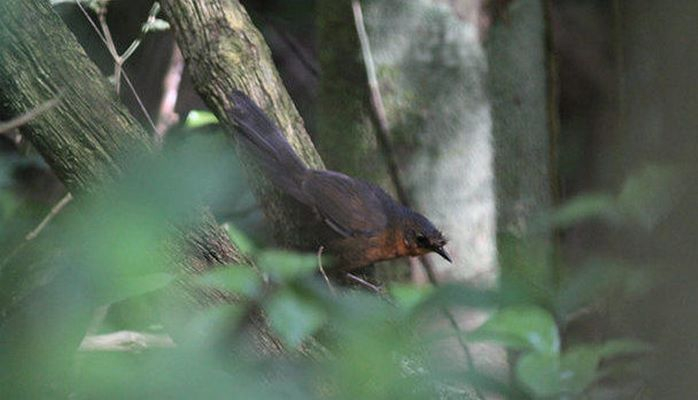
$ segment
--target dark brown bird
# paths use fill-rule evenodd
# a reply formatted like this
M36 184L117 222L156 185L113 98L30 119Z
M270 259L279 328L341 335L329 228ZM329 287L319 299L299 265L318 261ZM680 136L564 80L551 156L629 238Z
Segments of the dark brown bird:
M337 172L308 169L297 155L276 126L256 104L244 93L236 90L230 97L233 107L228 111L249 147L273 184L311 210L329 234L323 234L319 241L337 259L339 268L346 270L366 266L375 262L406 256L417 256L432 252L436 252L450 262L451 258L443 247L447 242L443 235L427 218L395 201L381 187Z

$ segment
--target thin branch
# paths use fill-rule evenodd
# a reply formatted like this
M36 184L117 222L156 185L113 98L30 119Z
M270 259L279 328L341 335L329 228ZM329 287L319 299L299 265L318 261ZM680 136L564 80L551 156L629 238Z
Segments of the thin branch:
M53 219L57 214L61 212L64 207L73 199L71 193L67 193L56 205L54 205L50 211L37 227L30 232L25 236L25 240L30 241L36 238L41 232Z
M131 331L119 331L113 333L98 335L89 335L84 338L79 347L79 351L103 351L126 352L135 352L149 349L160 348L173 348L177 346L170 336L164 335L149 334Z
M379 287L357 276L350 273L346 273L346 277L355 282L371 290L377 294L382 295L384 294L383 290Z
M163 141L164 136L169 128L179 121L179 117L175 110L179 92L180 85L184 68L184 60L181 52L175 41L173 42L172 53L168 70L163 81L163 92L160 104L157 125L155 130L156 136L159 142Z
M322 261L322 254L324 250L324 246L320 246L318 250L317 255L318 266L321 273L329 288L331 293L335 296L337 295L336 291L323 268Z
M112 56L112 57L116 64L119 57L116 51L114 44L105 21L104 26L108 29L104 32L102 32L89 15L79 0L76 4L81 11L83 15L90 24L97 35L105 45ZM141 111L153 130L156 131L156 127L153 121L130 79L125 71L120 72L130 89ZM117 85L116 93L119 94L119 89ZM120 84L120 77L118 81Z
M9 121L0 123L0 134L5 133L22 126L29 122L40 115L48 111L53 108L61 101L60 96L54 98L15 118Z
M25 240L20 243L8 254L4 258L0 260L0 270L12 260L27 244L38 236L41 232L52 220L72 199L72 195L68 193L55 205L39 224L39 225L25 236Z

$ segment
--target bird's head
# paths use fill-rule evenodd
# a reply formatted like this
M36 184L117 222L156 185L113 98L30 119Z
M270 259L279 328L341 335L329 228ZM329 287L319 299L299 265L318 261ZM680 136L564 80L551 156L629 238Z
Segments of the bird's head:
M452 263L452 259L444 247L447 243L447 240L441 232L425 217L415 212L410 212L404 221L403 232L403 241L410 256L418 256L431 252L435 252L448 261Z

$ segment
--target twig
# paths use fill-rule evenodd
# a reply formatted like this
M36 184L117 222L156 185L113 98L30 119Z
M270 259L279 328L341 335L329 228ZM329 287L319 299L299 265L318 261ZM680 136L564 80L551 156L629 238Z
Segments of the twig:
M115 63L118 63L119 56L116 51L114 44L105 21L104 25L108 29L104 32L102 32L89 15L82 4L79 1L75 3L98 36L105 45L112 56ZM153 130L156 131L156 127L143 102L136 90L130 79L125 71L120 71L121 76L122 75L134 97L141 111ZM117 84L116 92L119 93L119 89ZM120 77L118 81L120 83Z
M378 294L382 295L383 294L383 290L379 287L357 276L350 273L346 273L346 277L353 281L362 285L373 291Z
M113 333L98 335L89 335L84 338L79 347L79 351L105 351L128 352L141 351L146 349L161 348L173 348L177 346L169 335L163 335L149 334L131 331L119 331Z
M331 283L327 275L324 270L322 263L322 254L324 250L324 246L320 246L317 253L318 266L320 271L330 290L333 295L336 296L337 294L335 289Z
M25 241L30 241L36 238L50 221L73 199L71 193L67 193L56 205L54 205L50 211L39 224L39 225L25 236Z
M20 243L8 254L0 261L0 270L12 260L31 240L35 239L48 224L72 199L72 195L68 193L55 205L39 224L39 225L25 236L25 240Z
M161 143L168 129L178 121L179 117L175 111L184 65L184 60L181 52L176 42L173 42L172 53L168 70L163 81L163 92L159 109L157 125L155 131L157 140Z
M48 111L57 105L61 100L59 96L47 101L27 112L9 121L0 123L0 134L6 133L23 125L29 122L40 115Z

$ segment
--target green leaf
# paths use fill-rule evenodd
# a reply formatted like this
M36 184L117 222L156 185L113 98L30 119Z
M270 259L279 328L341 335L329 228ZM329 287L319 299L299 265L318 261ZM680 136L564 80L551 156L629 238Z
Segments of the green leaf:
M597 379L597 370L600 359L599 349L594 346L582 345L570 349L563 354L561 358L561 365L559 375L561 390L567 392L578 394L582 392Z
M265 305L264 308L270 321L271 326L285 343L291 347L296 347L323 325L327 318L325 312L322 307L310 299L302 296L289 289L285 289L275 294Z
M433 291L433 287L431 286L403 284L392 284L389 290L393 298L399 306L407 310L411 310L424 301Z
M166 273L153 273L148 275L138 276L130 276L117 279L111 283L109 287L100 291L101 296L100 302L104 304L109 304L114 303L161 289L169 285L174 279L173 275Z
M317 263L317 259L315 255L311 255L277 250L269 250L261 253L257 259L257 263L265 272L269 273L272 278L282 281L287 281L303 275L308 274L314 271L318 268Z
M222 225L227 233L230 239L243 254L253 254L256 250L256 249L252 241L241 231L231 224L227 223Z
M553 396L560 393L561 388L559 379L560 365L558 354L534 352L531 352L522 356L517 363L515 370L517 378L522 384L536 396L543 397Z
M178 332L178 343L180 335L182 342L197 348L204 348L213 344L218 343L236 329L246 315L246 309L239 304L226 304L204 310L200 313L196 313L191 320L187 319L187 323L181 327L181 332Z
M257 295L262 284L261 279L256 272L247 266L237 265L229 265L224 267L220 267L202 276L198 282L204 285L210 286L233 293L238 294L251 298Z
M213 124L217 124L218 120L216 116L210 112L206 111L198 110L193 110L188 113L185 123L186 128L199 128L208 125Z
M631 339L616 339L607 341L602 345L600 346L599 353L600 358L610 358L618 356L650 352L653 349L651 345L645 342Z
M549 218L552 225L561 228L567 228L575 224L591 218L602 218L610 220L617 220L616 206L614 196L603 194L587 194L578 196L568 201L552 213Z
M622 189L617 198L618 208L629 220L649 230L656 226L658 222L667 215L677 200L683 188L680 177L676 169L668 166L650 165L639 172L629 177L625 182Z
M527 349L549 354L559 354L560 341L557 327L553 318L548 312L541 308L533 306L514 306L497 311L487 322L468 336L469 340L488 341L495 341L513 349Z

